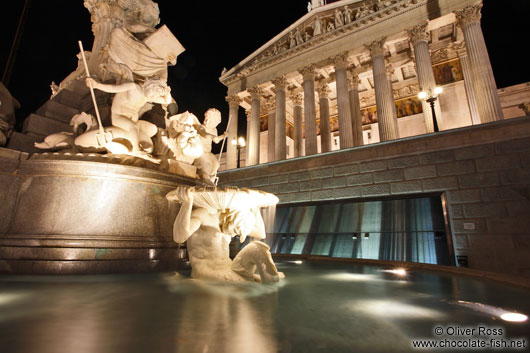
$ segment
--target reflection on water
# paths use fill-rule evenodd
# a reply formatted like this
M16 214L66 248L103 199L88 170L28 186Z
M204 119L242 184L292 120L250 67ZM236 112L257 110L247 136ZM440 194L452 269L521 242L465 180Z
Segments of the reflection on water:
M433 337L432 330L437 325L475 326L479 324L504 327L507 337L528 337L530 322L506 322L479 308L504 308L520 313L530 313L529 291L465 277L410 270L404 278L374 266L317 264L305 261L301 264L287 262L278 264L280 270L286 272L287 278L278 284L230 283L205 282L189 279L186 275L164 274L120 276L26 277L0 277L0 349L1 353L26 352L52 353L160 352L164 353L197 352L271 352L389 352L410 352L411 338Z

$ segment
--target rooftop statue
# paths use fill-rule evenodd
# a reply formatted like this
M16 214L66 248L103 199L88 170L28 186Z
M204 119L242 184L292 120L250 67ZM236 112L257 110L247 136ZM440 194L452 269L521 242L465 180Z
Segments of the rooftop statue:
M276 196L260 191L247 189L207 187L203 188L185 187L179 187L166 195L168 200L182 203L179 212L175 220L173 229L174 241L180 244L186 242L192 273L192 278L229 281L246 281L277 282L284 277L283 273L278 272L271 256L268 245L258 240L253 241L246 245L232 261L229 256L229 245L232 237L238 235L242 244L248 236L258 239L264 239L266 235L263 220L259 211L260 207L274 205L279 201Z

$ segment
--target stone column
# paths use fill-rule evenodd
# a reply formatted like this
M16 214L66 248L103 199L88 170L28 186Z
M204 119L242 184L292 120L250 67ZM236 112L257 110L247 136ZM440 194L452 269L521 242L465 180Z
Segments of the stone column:
M335 72L337 96L337 105L338 113L339 131L340 147L341 149L353 147L354 145L353 141L352 126L351 111L349 99L348 88L347 69L348 65L347 54L343 53L333 58L335 68Z
M429 35L427 31L427 23L416 26L408 30L409 40L413 46L415 59L416 69L418 77L419 89L426 92L433 91L436 85L431 59L429 47L428 43L429 39ZM422 108L427 132L434 132L434 126L431 108L429 103L423 100L422 101ZM442 128L442 113L440 107L439 100L435 104L435 112L437 119L438 126Z
M330 90L327 83L320 83L317 88L317 92L319 96L320 120L321 152L328 152L332 150L332 141L331 134L330 117L329 96Z
M276 141L275 137L276 135L276 128L275 130L277 113L276 110L276 101L271 99L266 104L266 108L268 112L268 141L267 162L271 162L276 160L275 153L276 145L275 147Z
M305 132L305 156L315 154L318 152L318 147L316 129L316 120L315 97L315 86L314 82L315 74L315 65L311 65L303 68L299 71L303 77L304 99L304 110Z
M247 90L251 95L251 113L249 131L248 147L247 166L259 164L260 134L260 99L262 91L259 87L255 86Z
M302 109L303 98L302 94L291 94L290 98L293 104L293 114L294 134L293 139L294 137L294 157L298 157L303 156L303 107Z
M480 24L482 3L471 6L469 6L460 11L456 11L457 24L462 28L468 53L475 96L481 122L484 123L491 122L503 119L503 114L497 89L488 53Z
M398 113L397 115L397 108L395 104L394 94L393 85L393 77L394 71L393 67L391 63L388 63L386 66L386 71L389 84L392 94L392 99L394 103L393 106L392 113L394 118L397 122Z
M359 90L359 84L360 82L359 77L356 73L352 71L352 77L348 80L349 95L350 107L352 119L352 128L353 142L354 146L362 146L364 143L362 129L362 119L360 107Z
M276 94L276 111L275 134L275 160L282 160L286 159L286 94L285 90L287 85L287 81L285 76L282 76L272 81L275 86Z
M460 61L464 80L464 84L466 92L468 102L468 106L470 111L472 123L473 125L480 124L480 118L475 96L474 88L473 86L471 69L467 52L464 42L457 42L454 47L456 51Z
M229 106L229 125L227 126L228 134L226 141L227 150L226 155L226 169L233 169L237 168L237 146L232 144L232 140L236 139L237 141L238 135L238 110L241 100L237 94L226 97L226 101L228 102Z
M250 139L250 129L251 123L250 125L251 117L252 113L251 110L245 110L246 120L247 124L246 133L246 137L245 156L245 166L248 166L249 147L249 143L248 142Z
M380 141L386 141L399 138L399 134L397 120L394 115L395 106L392 89L388 81L384 58L385 50L384 45L386 38L382 38L365 46L369 50L372 57L373 71L373 75L375 90L377 112L378 114L378 124L380 137Z

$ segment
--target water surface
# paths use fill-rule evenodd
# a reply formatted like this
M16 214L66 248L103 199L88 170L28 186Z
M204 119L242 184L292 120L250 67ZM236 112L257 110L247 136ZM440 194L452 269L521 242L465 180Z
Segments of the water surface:
M264 352L413 352L411 339L416 338L441 339L432 332L437 327L475 328L480 326L503 329L503 339L525 338L528 347L530 323L512 323L501 320L491 308L500 308L530 314L529 290L478 279L450 274L412 270L404 277L387 272L381 267L366 265L280 262L277 267L288 276L281 283L262 285L253 283L237 284L195 281L189 278L187 273L175 274L84 276L53 277L49 276L0 276L0 352L7 353L167 352ZM450 339L464 339L453 335Z

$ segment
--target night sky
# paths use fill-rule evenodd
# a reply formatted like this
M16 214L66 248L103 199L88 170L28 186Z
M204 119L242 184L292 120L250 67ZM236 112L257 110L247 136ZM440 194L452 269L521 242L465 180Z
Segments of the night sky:
M228 106L225 101L226 89L218 80L223 67L230 69L262 45L305 14L307 10L307 0L269 1L202 1L158 0L161 16L161 24L166 24L187 50L178 57L177 65L169 68L169 83L172 89L172 95L179 105L179 112L189 110L202 119L204 111L213 106L223 113L223 122L219 127L219 132L224 131L228 117ZM8 88L23 107L17 111L17 120L21 121L37 109L50 97L50 81L59 83L77 67L78 40L82 40L87 51L93 46L89 11L83 7L83 0L31 0L28 13ZM529 2L518 0L484 0L482 25L497 84L499 88L530 81L528 59L524 52L527 46ZM24 0L15 0L10 11L2 11L0 51L0 67L3 73L24 3ZM240 110L241 121L245 114Z

